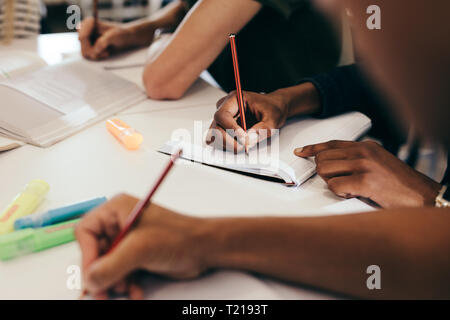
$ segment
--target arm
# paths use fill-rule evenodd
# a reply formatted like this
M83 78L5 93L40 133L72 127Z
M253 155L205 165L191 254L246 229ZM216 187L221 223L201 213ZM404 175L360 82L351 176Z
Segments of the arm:
M90 17L84 20L81 24L79 30L79 37L83 56L89 59L95 60L107 58L112 54L123 50L135 47L147 46L152 43L155 31L160 28L175 29L181 21L186 13L186 4L181 0L176 0L157 12L151 17L123 24L114 23L102 21L98 21L98 30L99 36L95 43L91 43L90 37L94 27L94 19Z
M242 269L272 276L281 279L306 284L356 297L371 298L450 298L450 258L447 253L450 249L450 209L422 208L424 209L400 209L361 214L315 218L288 218L226 219L210 220L206 238L212 242L207 261L209 267ZM366 281L369 276L366 272L367 267L374 264L381 268L381 290L367 290Z
M247 0L200 0L190 11L177 29L172 38L163 51L151 58L144 71L143 80L148 96L154 99L176 99L181 97L201 73L205 69L213 62L228 42L228 34L238 32L259 10L261 6L258 2Z
M128 214L138 200L122 194L86 215L77 228L76 235L82 251L84 284L91 293L99 294L123 281L134 271L141 269L178 279L193 278L208 270L220 268L229 268L255 272L285 280L317 287L357 297L374 298L450 298L450 214L450 209L429 208L384 210L369 213L324 217L302 218L281 218L275 217L253 218L223 218L207 219L184 216L153 204L148 208L135 228L109 255L101 257L102 245L113 239L124 223ZM375 264L381 268L381 290L370 290L366 287L367 267Z

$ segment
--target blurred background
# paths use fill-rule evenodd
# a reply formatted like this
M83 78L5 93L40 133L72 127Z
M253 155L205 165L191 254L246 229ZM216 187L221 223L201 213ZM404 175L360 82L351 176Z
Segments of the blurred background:
M92 15L92 0L0 0L0 37L4 40L8 38L16 38L25 37L35 34L57 33L74 31L68 29L66 25L66 21L69 15L67 8L71 5L77 5L81 10L81 18ZM126 22L148 16L154 12L168 1L163 0L99 0L98 6L100 18L119 22Z

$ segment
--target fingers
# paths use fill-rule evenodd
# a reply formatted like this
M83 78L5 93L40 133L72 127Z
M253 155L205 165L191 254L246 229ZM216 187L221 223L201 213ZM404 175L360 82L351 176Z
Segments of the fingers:
M249 148L253 148L256 144L267 139L271 137L273 132L272 131L274 128L273 124L265 122L266 121L262 121L257 123L249 129L247 133L248 137L248 146Z
M91 42L91 35L94 29L94 19L91 17L89 17L82 21L78 30L80 44L81 46L81 51L83 56L88 59L95 59L94 53L93 46Z
M85 215L76 228L75 235L81 250L83 270L86 270L109 246L111 242L119 232L129 213L138 200L136 198L125 195L118 195Z
M78 30L79 40L81 41L85 39L89 39L92 32L94 28L94 21L93 17L88 17L81 22L79 27Z
M294 149L294 154L300 157L310 157L315 156L319 153L326 150L333 149L337 149L350 147L354 146L357 142L349 141L344 141L335 140L331 141L328 141L328 142L311 145L306 146L299 148Z
M216 103L216 109L219 109L226 99L229 98L230 94L228 95L223 97L219 99Z
M93 44L92 41L91 36L94 31L94 19L90 17L83 20L78 31L81 48L82 53L85 58L93 60L98 60L107 58L110 54L108 51L110 40L110 34L105 30L108 30L109 26L105 26L101 23L99 23L99 29L101 36Z
M317 174L326 180L329 178L337 176L348 175L356 174L366 172L370 164L368 160L364 159L358 159L354 160L326 160L318 162L316 168Z
M129 285L129 289L128 293L131 300L140 300L144 299L144 292L141 286L134 282L131 282Z
M119 283L130 273L136 269L142 259L142 252L138 237L138 233L135 232L128 235L119 243L117 247L108 254L99 258L89 266L85 274L85 286L88 291L94 294L104 291Z
M236 120L239 114L239 111L235 92L232 92L219 100L216 104L218 108L214 116L214 119L211 125L206 138L206 143L214 145L216 148L226 150L233 150L234 152L238 152L242 151L245 144L246 134L244 130L239 125Z
M216 149L231 151L232 149L235 153L240 152L244 149L243 144L238 143L234 138L235 134L232 130L226 131L222 128L218 126L214 119L207 134L206 141L207 145L213 145Z
M81 250L82 258L82 267L84 271L100 254L100 246L99 237L102 233L102 225L100 220L95 218L91 214L87 214L81 221L77 226L75 230L75 235ZM98 210L103 210L102 206L94 211L98 212Z
M372 182L369 174L358 174L357 175L343 176L335 177L328 180L328 185L329 189L337 195L341 197L348 198L360 196L360 197L371 198L372 194L371 186Z
M242 141L245 141L245 133L241 126L237 122L237 118L239 114L239 109L238 109L236 96L234 96L223 103L221 107L217 110L214 116L214 119L217 125L226 130L230 129L235 131L237 137L243 139Z

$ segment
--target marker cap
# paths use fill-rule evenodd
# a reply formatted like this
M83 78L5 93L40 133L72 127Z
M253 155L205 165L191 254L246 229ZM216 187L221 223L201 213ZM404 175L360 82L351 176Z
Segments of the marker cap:
M0 236L0 260L7 260L26 254L43 250L75 240L74 232L74 228L79 219L76 219L51 226L43 228L35 229L29 228L17 231Z

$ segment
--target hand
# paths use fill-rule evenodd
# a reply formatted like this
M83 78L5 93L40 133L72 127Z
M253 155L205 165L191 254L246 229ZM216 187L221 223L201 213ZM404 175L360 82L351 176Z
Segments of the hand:
M142 291L137 284L131 281L133 271L144 270L175 278L189 278L197 276L205 270L202 260L206 255L200 252L207 242L200 239L202 219L183 216L153 204L150 205L137 224L113 250L108 255L102 256L108 249L112 242L124 225L129 214L139 200L127 195L119 195L87 214L78 225L75 233L81 249L84 287L97 298L107 298L107 291L123 294L127 294L132 298L142 298Z
M268 94L260 94L252 92L243 92L245 104L246 123L249 131L245 132L238 122L239 114L236 92L234 91L217 102L217 110L214 116L214 119L210 127L206 141L207 144L213 144L217 147L221 147L225 150L233 150L236 152L242 151L246 140L249 148L254 147L258 142L271 136L271 130L281 128L284 124L288 116L288 110L287 105L283 102L283 97L275 92ZM236 137L237 141L233 138Z
M234 149L235 153L241 151L246 142L249 148L253 147L259 142L270 137L273 129L280 129L285 123L288 118L301 115L311 115L320 113L321 109L319 93L314 85L310 81L296 86L280 89L268 94L259 94L251 92L243 92L247 130L249 131L245 132L238 123L239 110L235 91L231 93L217 102L217 110L214 116L214 120L211 125L206 141L209 144L214 143L215 147L230 150Z
M411 207L432 206L441 186L436 182L415 170L387 151L377 143L370 141L361 142L339 141L331 141L295 149L294 154L300 157L310 157L315 156L317 174L326 181L330 190L339 196L347 198L356 197L363 197L368 198L385 208L402 207Z
M133 28L131 27L125 27L124 25L102 21L98 21L97 28L98 37L94 43L91 42L91 38L94 28L94 19L90 17L83 20L79 28L79 38L81 45L81 50L84 57L93 60L99 60L107 58L112 54L116 53L135 46L139 46L140 44L139 40ZM154 32L148 32L146 37L150 37L153 39Z

